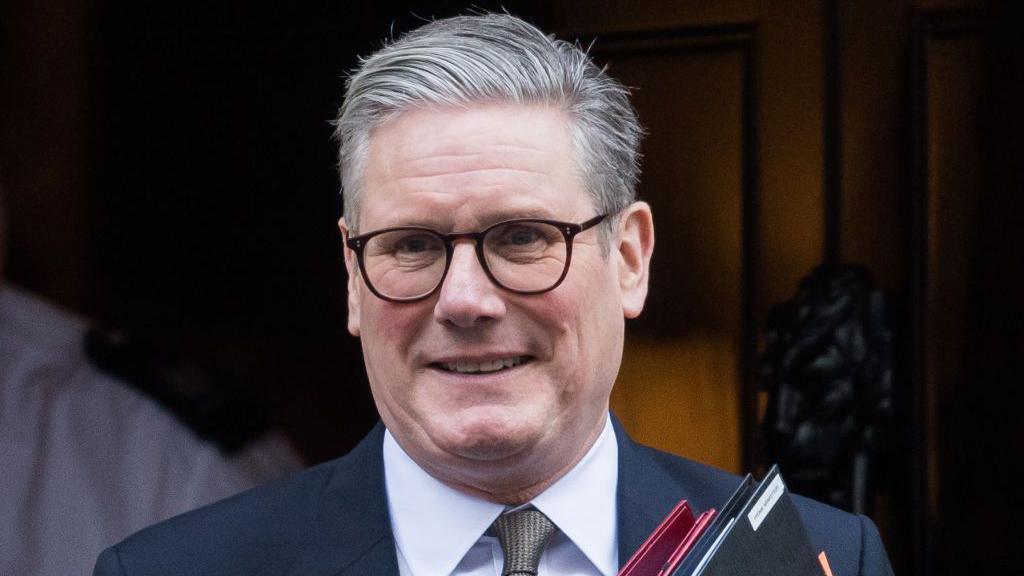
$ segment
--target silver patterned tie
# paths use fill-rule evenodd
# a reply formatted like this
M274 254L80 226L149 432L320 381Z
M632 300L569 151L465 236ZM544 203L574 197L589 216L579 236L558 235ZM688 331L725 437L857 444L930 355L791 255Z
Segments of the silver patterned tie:
M504 553L504 561L502 576L536 576L540 558L556 530L554 524L539 510L531 507L503 514L496 519L489 529L487 533L498 538Z

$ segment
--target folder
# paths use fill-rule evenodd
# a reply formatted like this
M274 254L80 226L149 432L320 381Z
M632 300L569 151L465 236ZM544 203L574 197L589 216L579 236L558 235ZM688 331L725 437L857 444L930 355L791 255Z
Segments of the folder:
M715 513L714 509L707 510L695 519L687 500L681 500L619 571L618 576L655 576L661 574L670 574L686 554L709 524Z
M696 544L715 516L716 512L715 509L709 509L701 514L695 521L694 526L672 554L658 573L658 576L669 576L673 575L692 548Z
M729 576L740 574L747 576L772 576L783 574L790 576L821 576L827 572L827 562L814 552L802 522L777 467L773 467L760 483L754 482L752 475L747 475L718 513L711 509L693 520L691 511L685 501L679 504L623 568L618 576Z

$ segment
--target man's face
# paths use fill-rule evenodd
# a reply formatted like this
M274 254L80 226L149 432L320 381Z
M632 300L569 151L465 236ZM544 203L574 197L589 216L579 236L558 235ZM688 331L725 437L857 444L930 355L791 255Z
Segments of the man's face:
M360 337L373 395L382 419L402 447L425 469L450 484L494 494L494 482L544 482L527 476L561 474L582 456L603 427L610 393L621 359L625 315L638 314L635 294L624 298L622 261L617 246L621 225L613 235L610 254L603 251L599 229L593 228L575 237L569 274L557 289L536 296L517 295L491 283L476 257L472 241L458 241L443 286L429 298L411 303L391 303L375 297L360 279L353 252L345 249L349 278L349 331ZM478 231L504 219L535 217L578 223L597 215L574 161L567 116L548 107L493 104L465 109L430 109L407 112L374 131L366 163L359 221L361 233L388 227L415 225L446 232ZM461 372L448 369L454 364L478 365L514 359L519 364L494 371Z

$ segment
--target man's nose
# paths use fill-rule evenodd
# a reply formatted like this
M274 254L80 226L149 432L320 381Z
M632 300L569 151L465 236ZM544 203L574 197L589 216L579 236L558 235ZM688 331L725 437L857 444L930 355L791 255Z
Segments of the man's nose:
M501 319L505 313L505 303L499 288L488 277L476 255L475 248L472 241L460 241L455 244L448 270L440 291L438 300L435 306L434 315L436 321L466 328L473 327L484 321Z

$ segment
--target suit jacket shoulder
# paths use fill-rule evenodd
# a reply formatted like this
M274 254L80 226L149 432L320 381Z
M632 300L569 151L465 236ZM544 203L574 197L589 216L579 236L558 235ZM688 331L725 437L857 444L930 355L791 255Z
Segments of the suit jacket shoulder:
M104 552L97 562L94 576L133 575L243 575L398 574L384 490L381 445L384 426L379 426L345 457L316 466L290 479L254 489L149 527Z

